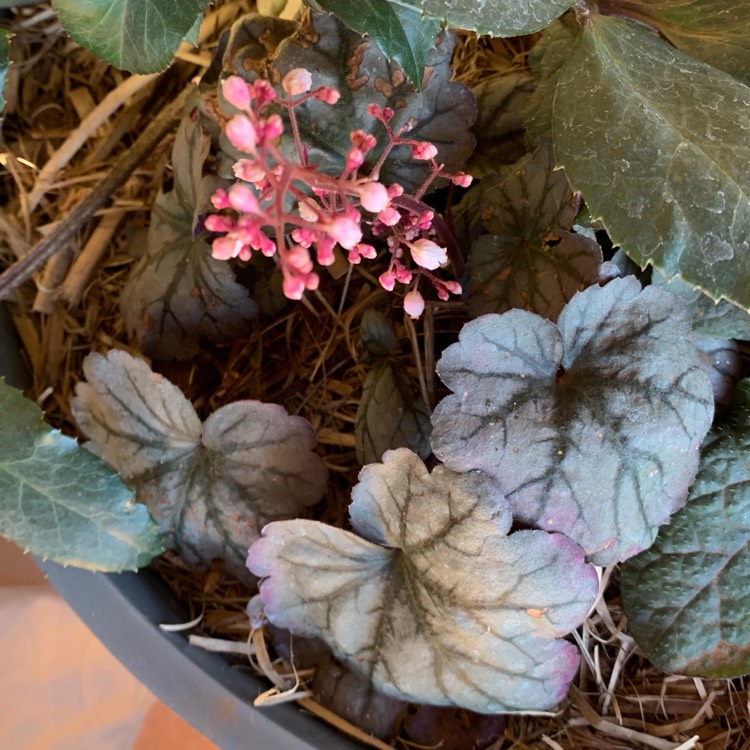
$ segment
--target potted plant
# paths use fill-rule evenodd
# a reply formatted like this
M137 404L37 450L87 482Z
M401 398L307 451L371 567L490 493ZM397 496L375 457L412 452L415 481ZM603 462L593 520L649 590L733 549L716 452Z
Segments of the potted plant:
M732 4L613 0L474 4L366 2L355 6L328 0L294 20L254 14L232 21L198 84L176 66L163 84L176 92L93 192L50 234L0 276L0 296L6 297L77 233L168 132L174 132L169 173L127 250L136 257L111 306L115 346L95 344L71 380L68 414L85 446L42 425L39 409L5 385L0 470L6 534L41 556L100 570L141 568L168 547L187 567L240 582L262 666L284 696L311 708L325 702L361 739L489 746L512 726L502 717L563 710L523 725L549 728L571 744L580 726L636 744L655 739L633 718L608 719L615 683L636 647L664 672L719 678L748 673L745 619L748 387L736 339L747 339L750 325L744 225L750 215L746 135L750 116L743 11ZM199 667L221 672L186 717L227 748L241 744L246 722L269 727L236 694L258 689L218 660L201 653L184 662L184 636L158 634L150 608L170 599L152 594L133 611L130 592L159 588L147 574L109 579L48 569L83 609L101 584L150 628L141 649L125 659L137 670L157 663L150 650L177 658L186 685ZM72 36L111 60L110 39L71 2L56 9ZM178 7L156 36L172 47L189 31L200 8ZM311 726L285 706L279 742L297 747ZM596 638L618 645L604 674L592 656ZM26 200L29 214L49 186L53 169L45 167ZM701 715L667 734L687 748ZM124 628L112 609L98 631L106 642ZM291 672L282 675L268 667L267 640ZM503 49L454 29L516 40ZM49 308L77 297L67 280ZM229 706L244 719L228 727L217 715ZM132 70L142 56L113 60ZM135 19L116 18L121 36Z

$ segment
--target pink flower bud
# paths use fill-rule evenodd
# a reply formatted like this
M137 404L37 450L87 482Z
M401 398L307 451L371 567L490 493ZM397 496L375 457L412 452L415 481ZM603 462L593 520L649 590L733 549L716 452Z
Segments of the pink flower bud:
M389 206L377 214L381 222L387 226L395 226L400 221L401 217L400 213L396 209L391 206Z
M230 207L230 205L227 193L224 189L220 188L219 187L211 197L211 202L214 207L218 210L226 209Z
M437 287L437 295L439 299L443 301L447 301L449 298L449 294L447 290L443 287L441 287L443 286Z
M328 234L345 249L351 249L362 240L362 232L359 224L349 217L345 216L337 216L332 221L327 224L325 228Z
M347 171L353 171L358 169L364 162L364 154L359 148L351 148L347 154L346 167Z
M241 151L251 153L255 151L257 140L257 132L255 127L248 117L244 115L236 115L226 124L225 131L227 137L233 145Z
M251 100L248 84L239 76L233 75L222 82L222 92L225 99L233 106L241 110L245 110L249 109Z
M291 232L292 239L297 243L303 247L309 248L312 244L314 240L313 232L305 228L296 228Z
M378 213L388 207L390 200L386 187L380 183L376 182L368 182L359 188L359 196L362 207L371 212Z
M412 145L412 155L414 159L421 160L429 160L434 158L438 152L437 148L431 143L423 141Z
M388 123L393 117L395 113L393 109L389 107L388 107L383 110L383 117L385 122Z
M373 102L368 105L368 113L373 117L382 121L383 117L383 108L379 105Z
M379 276L379 281L382 287L387 291L392 291L394 288L396 280L395 276L391 271L386 271Z
M350 137L351 141L355 148L359 149L364 153L369 152L377 143L375 137L362 130L351 131Z
M409 284L412 280L413 276L412 272L403 266L398 264L396 268L395 273L396 280L400 283L405 284Z
M413 261L418 265L429 270L435 270L445 263L447 263L447 253L446 249L439 246L434 242L427 239L423 238L411 243L407 243L410 249Z
M334 88L328 87L320 87L315 93L315 98L330 105L336 104L340 98L340 92Z
M357 245L352 249L348 251L348 263L355 265L361 263L361 256L358 249L361 246Z
M307 201L299 201L298 206L298 210L301 218L305 221L311 223L318 223L318 213Z
M308 290L313 291L318 288L319 284L319 278L318 274L314 273L308 273L304 279L305 287Z
M305 93L309 91L312 85L312 77L310 71L302 68L295 68L285 75L282 81L282 86L288 95L293 96Z
M253 189L242 183L236 183L229 188L228 196L231 207L236 211L241 212L255 214L260 210L257 198Z
M424 311L425 307L425 302L420 292L416 290L412 290L404 296L404 310L412 319L416 319L420 317Z
M251 86L251 97L255 99L260 106L262 107L276 99L276 91L270 83L264 79L257 79Z
M256 161L248 159L240 159L233 165L233 173L238 179L255 184L262 183L265 179L265 174L261 166Z
M303 278L299 276L290 276L285 274L282 285L283 293L288 299L297 300L301 299L305 290L305 282Z
M428 210L423 213L419 218L416 225L418 229L424 232L430 229L435 216L434 212Z
M277 248L275 242L268 237L264 233L259 233L257 240L258 248L265 257L272 257L276 252Z
M375 259L377 256L377 252L376 248L371 245L363 243L360 243L353 248L358 252L361 257L368 259Z
M283 122L281 118L278 114L273 114L262 123L262 139L264 143L277 138L283 133Z
M460 283L456 281L445 281L443 283L445 288L451 293L455 295L460 295L462 292L462 287Z
M452 183L455 185L465 188L469 187L473 183L473 178L471 175L464 173L457 173L450 178Z
M397 183L393 183L387 188L389 197L391 199L403 195L405 189L401 185Z
M311 272L313 268L313 263L307 250L301 246L298 245L291 248L286 255L286 262L297 271L303 274Z
M323 266L329 266L334 264L335 260L335 256L333 250L333 246L322 242L317 245L316 251L316 255L318 263Z
M221 260L228 260L237 256L243 248L243 244L240 240L229 236L216 238L212 244L212 257Z
M229 218L231 217L216 214L212 214L207 216L204 222L204 225L207 230L213 232L228 232L234 229L234 222Z

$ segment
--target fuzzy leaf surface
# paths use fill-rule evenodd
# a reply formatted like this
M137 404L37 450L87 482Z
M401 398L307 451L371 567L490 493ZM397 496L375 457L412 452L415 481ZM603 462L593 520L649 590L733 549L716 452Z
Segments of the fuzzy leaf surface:
M121 297L121 307L128 332L136 336L142 352L156 359L188 359L198 352L202 341L217 343L230 342L245 333L249 322L256 315L257 307L245 288L236 282L229 263L211 258L211 247L205 239L193 236L204 164L211 141L198 123L186 118L178 129L172 155L174 170L174 189L157 197L151 216L147 251L132 271Z
M429 17L437 18L451 26L476 32L481 35L486 34L501 37L509 37L533 33L546 27L573 5L575 0L483 0L479 3L475 0L412 0L413 4L420 8Z
M716 677L740 676L750 672L750 576L750 397L750 381L745 380L738 386L729 419L711 433L702 450L701 466L687 504L659 534L653 546L630 560L621 568L621 591L632 634L641 649L660 668L669 672Z
M189 32L209 0L171 0L167 2L156 0L53 0L53 7L67 33L77 42L116 67L136 73L156 73L167 67L182 40Z
M438 404L433 415L433 447L435 454L456 472L479 468L494 477L507 496L517 520L561 532L580 544L597 565L610 565L650 546L659 527L683 504L698 467L698 449L711 423L714 408L711 385L695 347L686 339L690 331L690 315L680 299L651 285L642 291L636 278L615 279L603 287L593 286L575 296L560 315L557 325L522 310L480 317L463 327L459 342L446 349L436 369L453 394Z
M473 244L469 257L469 309L473 316L516 308L529 310L554 320L572 296L598 280L598 270L602 260L601 249L597 243L571 230L578 208L578 199L573 193L563 172L554 170L554 156L550 146L544 144L536 152L496 175L485 178L481 185L482 196L480 213L488 233Z
M363 0L353 3L348 0L317 0L317 4L327 11L334 14L349 27L361 34L367 34L374 40L386 56L397 61L418 91L421 87L428 54L435 45L435 40L440 30L440 24L436 19L424 18L418 8L392 3L387 0Z
M670 277L677 275L715 300L725 298L747 309L750 300L750 89L730 76L675 49L636 23L612 17L594 16L580 35L559 78L554 100L554 139L558 164L564 167L572 186L582 194L593 216L602 218L614 244L622 246L641 267L652 265Z
M17 390L7 385L0 378L0 406L3 416L3 425L0 434L0 533L26 550L59 563L100 571L134 570L147 564L164 550L157 529L146 508L133 502L133 494L114 471L71 438L44 424L40 409Z
M203 424L190 403L176 386L150 370L146 363L116 349L106 356L91 354L83 363L87 382L78 383L72 411L82 431L90 439L89 448L120 472L124 479L135 489L137 499L147 504L165 536L165 543L191 564L208 563L220 557L232 573L247 578L244 562L248 546L259 536L260 528L271 519L294 517L304 506L318 502L326 486L326 470L320 458L313 452L316 442L314 433L305 419L288 415L281 406L243 400L219 408Z
M350 513L353 527L364 537L316 522L299 520L269 524L248 555L250 571L264 578L260 591L269 620L302 635L316 635L326 640L340 659L369 678L375 687L388 695L422 703L459 706L483 712L550 708L563 698L579 661L576 649L560 638L581 623L596 595L598 583L594 569L584 563L581 550L564 536L538 531L521 531L508 536L512 521L509 506L493 481L476 471L457 475L441 465L430 474L420 459L406 448L386 453L383 463L365 467L352 494Z
M734 76L746 83L750 83L750 7L742 0L654 0L626 0L618 4L620 12L656 26L667 39L684 52Z
M652 274L652 283L660 285L669 291L681 297L687 304L693 317L693 332L706 336L718 338L750 340L750 314L745 310L725 300L716 303L701 291L693 287L678 277L668 280L660 271L654 270Z

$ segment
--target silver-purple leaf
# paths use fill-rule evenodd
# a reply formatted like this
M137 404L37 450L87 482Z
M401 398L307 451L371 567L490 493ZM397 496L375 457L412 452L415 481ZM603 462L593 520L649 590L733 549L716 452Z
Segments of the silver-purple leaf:
M478 318L465 326L458 342L447 349L437 367L439 375L454 393L439 403L433 415L433 451L454 471L484 470L496 479L510 501L516 518L544 529L560 531L579 543L596 564L607 565L627 558L652 544L658 529L684 503L698 466L698 449L713 419L712 387L696 349L688 339L691 324L688 310L679 298L654 286L642 290L637 280L629 276L577 294L561 313L557 325L521 310Z
M190 564L207 563L222 558L229 571L248 580L244 563L248 546L259 537L260 530L267 521L296 516L303 507L318 502L326 487L326 469L314 450L317 438L305 419L289 415L281 406L244 400L221 407L202 424L189 401L176 386L151 370L145 362L121 351L112 351L106 356L91 353L83 363L87 382L78 383L72 409L81 430L91 440L86 446L115 468L136 492L136 499L147 504L165 537L165 545L176 550Z
M584 619L597 594L598 582L594 567L585 564L580 548L562 535L528 530L508 535L512 521L510 508L496 484L479 471L459 475L442 466L429 473L417 455L404 448L385 453L383 462L363 468L350 509L352 525L363 537L313 521L297 520L269 524L248 555L249 570L265 579L259 589L270 622L303 635L316 635L326 640L340 659L369 678L376 688L391 696L423 703L458 706L486 713L551 708L563 698L580 659L574 646L561 639Z

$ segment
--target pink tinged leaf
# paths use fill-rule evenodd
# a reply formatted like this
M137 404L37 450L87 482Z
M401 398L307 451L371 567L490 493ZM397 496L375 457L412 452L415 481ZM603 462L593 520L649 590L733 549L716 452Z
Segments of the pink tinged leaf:
M420 142L412 145L412 155L414 159L421 160L429 160L434 158L438 152L437 148L432 143L426 142Z
M425 302L423 296L416 290L411 290L404 298L404 311L413 319L418 319L424 311L425 307Z
M253 189L241 183L237 183L230 187L228 194L229 202L232 208L237 211L252 214L258 213L260 209L257 198Z
M227 137L234 146L241 151L248 153L254 152L257 144L258 136L255 126L246 115L236 115L226 124L225 133Z
M412 258L416 264L429 270L436 270L448 261L446 249L437 245L436 242L423 238L417 240L412 243L407 243L411 253Z
M378 213L387 208L390 202L387 188L379 182L368 182L359 188L359 196L362 207L373 213Z
M583 621L596 597L599 583L594 568L584 562L582 550L564 536L540 531L523 531L508 535L513 520L507 503L494 482L479 472L456 474L441 466L430 474L419 458L407 449L386 452L381 463L365 467L353 492L350 512L353 528L364 537L308 520L270 523L248 553L248 567L264 579L260 591L269 621L300 634L322 637L348 666L369 676L376 688L391 696L423 703L458 706L485 713L550 709L563 698L580 661L575 647L561 639Z
M282 86L288 95L295 96L308 92L312 86L312 77L311 72L303 68L295 68L285 75L282 81Z
M238 109L243 110L249 109L251 101L250 92L247 82L238 76L233 75L226 79L222 83L222 92L224 97L230 104Z

